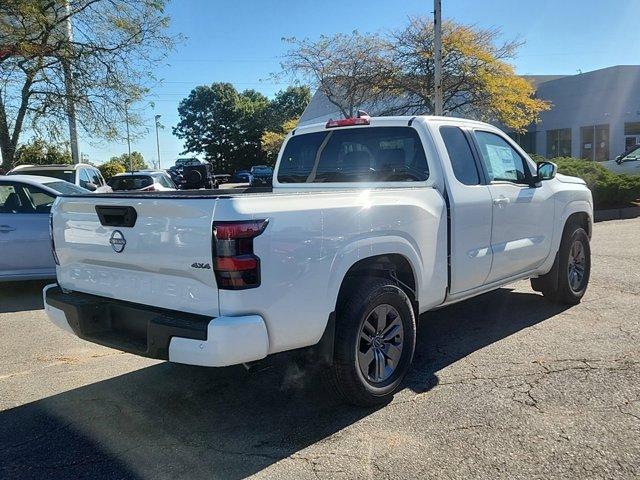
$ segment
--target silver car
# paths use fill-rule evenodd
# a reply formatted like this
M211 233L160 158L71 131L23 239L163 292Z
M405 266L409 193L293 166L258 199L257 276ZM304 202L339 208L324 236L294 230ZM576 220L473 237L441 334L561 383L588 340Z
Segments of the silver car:
M618 174L640 175L640 146L638 146L634 149L631 149L616 158L616 160L604 162L601 164L612 172Z
M56 278L55 265L52 253L49 229L49 215L51 207L57 196L64 194L89 194L88 190L60 179L28 175L0 176L0 281L31 280L35 279Z

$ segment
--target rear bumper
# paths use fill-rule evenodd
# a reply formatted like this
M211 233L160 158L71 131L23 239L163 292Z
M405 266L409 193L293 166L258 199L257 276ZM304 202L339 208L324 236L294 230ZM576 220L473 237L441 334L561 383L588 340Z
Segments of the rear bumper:
M256 315L237 317L219 317L215 318L163 309L76 292L66 293L56 284L45 286L43 291L45 310L51 321L59 327L85 340L142 356L188 364L214 367L231 365L258 360L267 356L269 344L266 326L262 318Z

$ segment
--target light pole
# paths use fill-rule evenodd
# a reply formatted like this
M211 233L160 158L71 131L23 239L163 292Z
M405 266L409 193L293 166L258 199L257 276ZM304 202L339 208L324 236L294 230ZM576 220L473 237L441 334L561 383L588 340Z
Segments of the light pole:
M126 99L125 102L125 112L126 130L127 136L128 152L129 168L132 173L133 171L133 164L131 156L131 152L130 133L129 123L128 106L130 102L130 99Z
M441 0L434 0L434 84L435 89L434 96L434 113L437 117L443 115L443 98L442 75L442 40L441 17Z
M61 63L63 71L65 85L66 103L72 159L72 163L77 164L80 162L78 143L76 115L73 80L73 76L71 68L71 64L67 56L71 53L73 38L73 30L71 18L71 8L68 0L64 0L65 13L66 17L64 33L67 46L67 50L61 59Z
M156 141L157 143L157 151L158 169L161 169L160 148L159 145L159 135L158 130L160 126L159 120L161 117L161 115L157 114L155 116Z

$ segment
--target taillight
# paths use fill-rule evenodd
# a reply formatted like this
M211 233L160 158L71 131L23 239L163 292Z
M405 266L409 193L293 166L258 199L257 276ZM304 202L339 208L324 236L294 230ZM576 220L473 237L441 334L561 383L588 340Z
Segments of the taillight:
M213 269L215 273L218 288L231 290L253 288L260 286L260 258L254 254L253 245L253 239L261 234L267 226L268 220L253 220L237 222L213 222Z
M57 255L55 247L55 243L53 233L53 214L49 214L49 223L50 241L50 245L53 258L56 265L60 265Z

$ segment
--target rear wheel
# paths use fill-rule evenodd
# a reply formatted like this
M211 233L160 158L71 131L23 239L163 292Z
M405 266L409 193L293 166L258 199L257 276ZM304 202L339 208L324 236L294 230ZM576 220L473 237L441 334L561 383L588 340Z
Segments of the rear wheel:
M415 348L415 316L410 300L404 291L389 280L381 279L371 279L366 281L353 292L337 311L334 357L333 364L330 368L329 379L341 395L350 403L363 406L377 405L388 401L399 387L411 364Z

